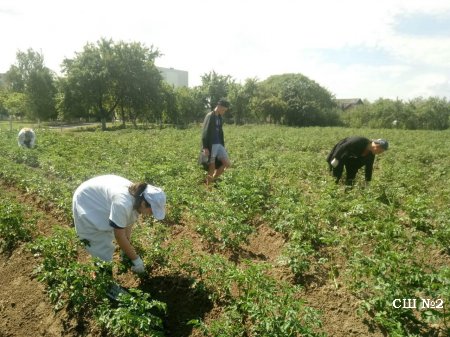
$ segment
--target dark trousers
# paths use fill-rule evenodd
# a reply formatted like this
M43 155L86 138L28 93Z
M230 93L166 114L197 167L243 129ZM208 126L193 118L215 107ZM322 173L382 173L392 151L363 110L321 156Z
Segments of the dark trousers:
M330 162L328 162L329 168L333 175L336 179L336 183L338 183L343 173L344 167L346 171L346 177L345 184L350 186L353 185L354 180L358 171L361 167L365 166L364 158L360 157L358 158L346 158L340 161L338 166L334 168L332 167Z

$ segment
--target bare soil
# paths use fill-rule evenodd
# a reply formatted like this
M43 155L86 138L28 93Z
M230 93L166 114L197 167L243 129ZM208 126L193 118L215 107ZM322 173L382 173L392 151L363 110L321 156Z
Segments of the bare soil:
M33 278L32 273L38 262L26 248L22 246L13 251L11 255L0 254L0 329L0 337L59 336L85 336L94 337L105 336L94 323L81 317L72 317L64 310L55 313L43 285ZM302 296L308 305L321 311L323 326L322 331L333 337L364 336L382 337L386 336L377 326L371 326L367 317L357 316L358 301L345 286L345 281L338 276L333 279L325 265L324 270L313 271L311 276L301 281L304 288ZM185 324L190 320L201 318L207 323L213 321L221 315L223 309L212 304L205 295L192 290L191 281L182 275L169 274L156 270L146 282L139 281L136 277L124 275L121 280L126 287L136 287L151 293L154 298L166 302L168 306L168 314L165 320L166 336L192 337L200 336L200 332ZM269 262L276 265L285 243L284 239L281 235L262 223L254 235L250 237L249 244L243 247L240 252L223 252L224 256L237 263L244 259ZM37 234L49 235L54 225L71 225L59 213L30 196L20 192L13 187L0 181L0 193L12 196L21 202L34 206L36 211L45 212L45 216L38 223ZM206 246L199 236L189 225L179 224L171 227L171 236L169 240L189 239L192 243L194 250L207 252L212 248ZM273 268L274 278L297 282L287 268L280 267Z

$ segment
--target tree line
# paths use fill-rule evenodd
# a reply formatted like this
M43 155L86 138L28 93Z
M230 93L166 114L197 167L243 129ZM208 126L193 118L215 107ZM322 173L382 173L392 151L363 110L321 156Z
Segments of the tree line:
M413 129L440 130L448 129L450 124L450 103L446 98L432 97L426 98L418 97L408 101L385 99L381 98L372 103L366 101L361 105L347 111L341 113L341 120L345 126L353 127L386 128Z
M119 120L124 124L131 121L136 127L139 122L151 122L181 125L202 121L206 112L212 110L219 99L225 96L231 103L231 108L226 117L228 121L236 124L253 123L272 123L293 126L336 126L343 125L357 127L424 129L448 129L450 105L445 98L419 98L406 102L398 100L379 99L373 103L365 101L363 105L344 111L340 109L333 94L314 81L301 74L290 74L274 75L262 81L251 78L240 84L228 75L222 75L212 71L201 76L200 86L175 88L164 81L154 62L161 55L158 49L135 42L131 43L102 39L94 43L88 43L72 58L64 58L59 76L44 65L44 55L31 49L17 52L16 61L4 76L0 90L0 115L29 118L33 120L56 121L94 120L102 123L102 128L106 130L106 121Z

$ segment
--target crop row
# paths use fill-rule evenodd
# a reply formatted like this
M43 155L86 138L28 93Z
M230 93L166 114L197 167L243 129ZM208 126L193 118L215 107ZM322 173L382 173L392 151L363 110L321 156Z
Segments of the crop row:
M181 224L196 232L217 252L238 251L263 223L282 234L286 242L280 255L268 269L283 265L288 266L294 276L294 283L287 286L277 282L277 287L287 293L306 282L304 276L321 269L327 270L331 283L343 282L360 301L362 310L371 316L374 324L394 335L405 336L448 329L448 313L436 310L417 313L408 309L396 309L391 305L393 300L402 296L419 296L438 297L449 303L449 287L448 268L450 240L449 214L450 194L450 166L448 162L450 134L446 132L386 130L359 130L336 128L314 128L300 129L265 126L227 127L225 131L227 145L233 165L214 189L208 190L200 183L204 174L195 163L199 148L199 129L175 130L125 130L110 132L64 132L38 131L38 147L30 152L17 148L14 133L0 131L0 150L5 154L0 173L2 178L31 193L61 212L70 220L71 195L78 184L93 176L106 173L115 173L136 181L144 180L163 187L168 195L168 222ZM325 156L336 141L353 133L375 138L384 137L390 140L391 149L377 158L373 182L368 189L361 189L359 180L354 189L347 191L333 183L326 170ZM168 248L158 245L171 235L166 230L152 239L155 249L143 248L148 263L175 269L175 256L181 256L181 248L173 245ZM242 298L234 294L227 301L224 319L243 317L245 322L251 322L251 313L237 305ZM236 286L239 270L233 275L219 275ZM211 270L220 270L221 261L210 258ZM252 270L254 263L250 262L246 269ZM194 273L192 277L198 281L200 274ZM249 325L256 329L257 321ZM434 261L428 256L439 256ZM266 282L263 288L271 289ZM220 325L229 326L224 320ZM206 329L203 322L197 324Z

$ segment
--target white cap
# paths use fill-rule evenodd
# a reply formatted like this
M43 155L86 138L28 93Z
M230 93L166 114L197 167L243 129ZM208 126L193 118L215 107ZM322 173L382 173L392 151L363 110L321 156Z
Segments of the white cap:
M150 185L147 186L143 193L142 193L146 201L150 204L152 211L153 216L158 220L163 220L165 217L165 210L166 196L164 192L161 188Z

